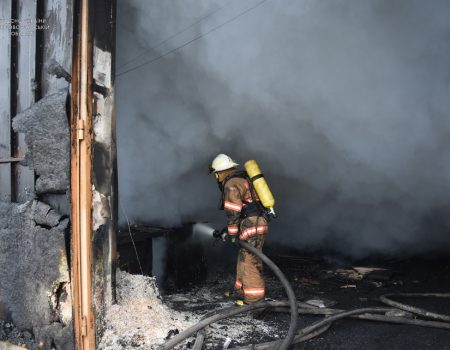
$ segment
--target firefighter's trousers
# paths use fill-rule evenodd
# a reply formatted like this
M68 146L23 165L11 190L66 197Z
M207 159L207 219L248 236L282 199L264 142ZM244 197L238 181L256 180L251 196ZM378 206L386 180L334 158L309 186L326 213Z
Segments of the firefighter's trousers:
M243 248L240 248L237 261L237 273L235 285L235 289L239 295L243 295L246 303L251 303L263 301L265 296L265 284L263 276L263 264L260 258L257 257ZM247 242L260 251L262 251L265 235L263 234L257 234L247 239Z

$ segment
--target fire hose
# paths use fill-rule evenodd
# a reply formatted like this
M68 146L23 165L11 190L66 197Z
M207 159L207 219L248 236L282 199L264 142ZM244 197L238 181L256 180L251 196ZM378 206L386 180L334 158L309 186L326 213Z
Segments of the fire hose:
M282 284L287 294L290 308L290 324L288 332L285 338L281 343L277 349L281 350L285 350L289 348L294 339L296 332L298 315L297 308L297 302L295 294L289 282L285 276L275 263L270 260L266 255L259 251L254 247L250 244L242 240L239 240L239 245L245 249L249 251L259 258L273 271Z
M239 240L239 245L252 253L262 260L274 273L278 278L284 287L288 297L290 310L290 326L285 339L275 348L281 350L287 350L293 341L296 333L298 313L297 308L297 301L295 295L291 286L287 279L279 268L264 254L245 241ZM239 308L233 307L224 310L201 321L192 327L180 333L168 341L164 345L164 350L169 350L185 339L208 325L221 319L225 318L247 311L264 308L271 305L269 302L260 302L255 304L244 306Z
M287 336L282 340L250 345L232 349L235 350L245 350L288 349L290 345L310 339L323 333L337 320L349 317L359 319L380 322L411 325L444 329L450 330L450 316L432 312L392 300L392 298L450 298L450 293L413 293L387 294L380 297L380 301L391 307L374 307L355 309L350 311L327 308L317 308L305 303L297 302L292 288L283 273L268 257L244 241L238 241L240 245L257 256L273 271L285 288L289 301L265 301L239 307L231 307L209 313L196 324L170 339L164 344L163 349L168 350L173 348L184 340L197 333L193 349L201 350L206 336L205 328L212 323L246 312L258 310L268 310L276 312L284 312L289 311L291 315L291 321ZM324 319L301 329L296 332L298 314L325 315ZM420 316L438 321L423 320L397 316L387 316L386 313L400 310L398 309Z

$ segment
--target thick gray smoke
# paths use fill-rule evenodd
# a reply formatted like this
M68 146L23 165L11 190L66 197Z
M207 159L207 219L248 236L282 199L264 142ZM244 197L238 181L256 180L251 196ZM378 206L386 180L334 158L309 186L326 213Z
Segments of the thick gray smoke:
M378 252L407 253L450 247L450 2L414 0L268 0L259 6L201 38L143 67L119 76L117 82L120 201L134 220L172 226L184 221L221 221L223 214L216 210L218 193L214 180L206 174L209 163L217 153L227 153L241 163L253 158L258 160L276 197L280 217L271 227L271 239L287 245L302 248L331 248L355 256ZM118 73L160 56L223 23L257 4L259 0L164 0L119 0L118 27ZM146 50L146 55L124 66L129 61ZM195 22L189 29L165 42L169 38Z

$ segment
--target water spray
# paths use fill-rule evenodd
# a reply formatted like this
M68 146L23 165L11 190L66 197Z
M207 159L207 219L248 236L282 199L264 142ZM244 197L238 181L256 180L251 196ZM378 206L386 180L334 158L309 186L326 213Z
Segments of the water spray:
M196 235L204 237L213 238L225 240L226 234L225 230L220 231L205 223L197 223L192 226L192 231L193 235Z

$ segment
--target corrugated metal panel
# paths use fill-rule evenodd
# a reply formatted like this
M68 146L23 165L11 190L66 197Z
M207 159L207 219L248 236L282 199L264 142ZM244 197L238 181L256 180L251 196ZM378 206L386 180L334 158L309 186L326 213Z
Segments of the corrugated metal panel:
M0 30L0 158L10 158L12 154L11 151L11 140L10 95L10 74L11 50L11 37L8 30L3 27ZM2 163L0 166L0 201L11 201L11 163ZM0 3L0 15L1 25L5 26L11 15L11 0L2 0Z

